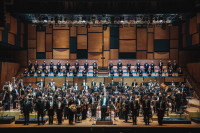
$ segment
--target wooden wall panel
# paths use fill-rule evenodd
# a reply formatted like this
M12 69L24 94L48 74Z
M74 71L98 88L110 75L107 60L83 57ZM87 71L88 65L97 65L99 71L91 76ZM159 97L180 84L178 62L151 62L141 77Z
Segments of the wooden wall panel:
M194 17L190 19L190 34L193 34L198 32L197 20L197 16L194 16Z
M25 23L21 22L21 34L24 34L24 24Z
M45 32L37 32L37 52L45 52Z
M69 48L69 30L53 30L53 48Z
M163 30L161 26L157 27L159 26L155 26L154 39L169 39L169 28L167 25L165 30Z
M87 28L85 27L81 27L80 24L78 28L77 26L78 30L77 28L77 34L85 34L86 36L87 32Z
M52 52L46 52L46 59L52 59Z
M183 41L182 39L183 47L184 49L186 46L186 35L184 33L182 37Z
M21 34L21 40L20 45L22 49L24 45L24 40L23 42L24 38L23 34Z
M182 77L165 77L165 82L172 82L173 79L174 81L175 82L184 82L184 78Z
M138 28L137 31L137 50L147 50L147 29L145 28Z
M2 41L2 31L0 29L0 41Z
M102 66L102 61L101 56L102 58L102 53L88 53L88 59L98 59L98 66Z
M178 60L178 49L170 49L170 59L174 60Z
M61 29L63 30L64 29L69 29L68 25L66 23L65 26L62 26L58 25L60 26L53 25L53 29L59 29L57 30Z
M36 40L36 26L32 26L32 24L28 24L28 39L31 40Z
M100 82L104 82L104 78L102 77L95 78L91 77L87 77L87 83L90 88L91 86L91 84L92 80L97 83L99 84ZM107 86L107 85L106 84L106 86Z
M197 15L197 23L200 24L200 12L198 12Z
M110 59L118 59L119 58L118 55L119 57L118 50L119 49L110 49Z
M69 49L53 49L53 59L69 59Z
M65 78L63 77L46 77L45 80L45 85L49 84L49 82L51 82L52 78L54 83L55 81L55 85L60 88L63 84L64 82L65 84Z
M136 27L122 27L124 28L119 28L119 39L136 39Z
M1 84L5 84L6 81L7 83L7 75L8 67L8 63L6 62L2 62L1 66L2 64L1 69Z
M110 50L110 27L107 27L106 31L105 29L103 33L104 35L103 34L104 37L104 50Z
M52 34L46 34L46 51L52 51Z
M104 51L104 58L105 56L104 62L104 66L107 67L109 63L110 55L110 51Z
M153 27L151 28L147 28L147 32L152 32L153 33L154 32L154 28Z
M87 49L87 35L77 35L77 49Z
M147 48L147 52L154 52L154 46L153 33L148 33L148 37Z
M199 33L196 33L192 35L192 45L200 44L199 43Z
M185 34L185 21L182 25L182 34Z
M147 58L146 51L137 51L136 54L137 59L146 59Z
M102 33L88 33L88 52L102 52Z
M119 40L119 52L136 52L136 40Z
M11 20L11 16L10 13L6 13L6 23L9 24L10 24Z
M36 49L28 49L28 59L36 59Z
M170 48L177 48L178 50L179 46L179 40L170 40Z
M73 25L74 26L70 27L70 37L76 37L76 27Z
M8 33L8 43L14 45L15 45L15 35L11 33Z
M36 49L36 40L28 40L28 48L31 49Z
M70 53L70 59L77 59L77 54L75 53Z
M48 34L52 34L52 28L48 26L46 26L46 33Z
M154 52L154 59L169 59L169 52Z
M154 54L152 53L147 53L147 59L154 59Z
M179 30L178 26L171 26L170 29L170 39L179 39Z
M88 27L88 32L103 32L103 27L93 27L91 24L89 29Z
M10 19L11 23L10 21L10 26L9 31L10 33L17 34L17 19L11 16Z

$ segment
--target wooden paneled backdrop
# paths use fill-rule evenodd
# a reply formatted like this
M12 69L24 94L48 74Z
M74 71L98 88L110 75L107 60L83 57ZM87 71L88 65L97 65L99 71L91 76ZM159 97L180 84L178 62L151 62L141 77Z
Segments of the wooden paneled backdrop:
M46 31L37 31L30 23L28 26L28 60L33 60L37 59L37 53L42 53L46 59L77 59L79 54L78 52L83 50L87 50L87 59L98 59L98 66L103 66L101 57L105 56L104 62L104 66L108 66L108 60L113 59L119 59L119 55L126 53L131 55L135 53L136 57L130 57L133 59L165 59L178 60L179 44L179 26L167 26L164 31L161 26L157 26L153 25L153 27L149 28L137 28L136 26L132 27L131 26L119 28L119 45L117 49L110 49L110 27L103 31L103 27L94 27L90 24L90 28L80 26L76 28L73 24L71 28L67 25L64 27L56 27L54 24L53 27L46 27ZM165 39L169 40L170 44L169 43L170 50L167 52L154 52L154 40L158 39L160 40ZM76 44L74 44L77 52L71 52L70 47L71 46L70 41L70 37L76 38Z

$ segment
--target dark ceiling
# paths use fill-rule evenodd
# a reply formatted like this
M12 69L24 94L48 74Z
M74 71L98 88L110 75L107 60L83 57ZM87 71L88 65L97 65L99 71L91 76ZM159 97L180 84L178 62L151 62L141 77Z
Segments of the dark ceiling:
M200 7L200 0L5 0L6 2L6 8L7 12L16 13L50 13L77 14L125 14L129 13L133 14L146 13L187 13L196 12Z

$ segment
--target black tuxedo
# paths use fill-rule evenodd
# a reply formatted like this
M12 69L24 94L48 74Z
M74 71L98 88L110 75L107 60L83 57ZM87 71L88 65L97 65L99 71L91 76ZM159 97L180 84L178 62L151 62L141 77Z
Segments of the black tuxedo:
M150 100L144 100L143 103L144 119L146 125L147 123L149 126L149 120L151 108L150 105Z
M54 76L57 76L58 75L58 71L60 70L56 69L55 69L53 73L54 73Z
M122 69L118 69L118 74L119 76L123 76L123 70Z
M93 70L97 69L97 63L95 61L93 64Z
M35 72L37 72L39 64L37 63L34 64Z
M105 120L106 115L107 107L109 103L109 99L106 97L101 97L100 105L101 107L101 120ZM105 99L105 100L104 101L104 99Z
M93 72L93 76L96 77L98 73L96 70L96 68Z
M154 72L154 65L155 67L154 63L151 63L150 67L151 65L151 71Z
M53 72L54 68L53 70L54 63L52 61L50 64L50 72Z
M62 118L64 106L64 103L61 101L57 101L55 106L57 114L58 124L62 124Z
M67 71L69 72L70 68L70 63L66 63L65 66Z
M79 69L73 69L73 75L76 76L77 76L78 70Z
M28 68L29 73L32 68L33 64L30 62L29 61Z
M117 69L122 68L122 62L118 62L117 65Z
M53 124L53 118L54 114L55 104L54 100L50 101L49 99L46 104L46 108L48 112L49 120L49 124Z
M76 70L79 71L79 63L77 62L76 61L75 66Z
M151 76L152 72L151 69L148 69L147 72L148 76Z
M109 63L109 68L110 72L113 67L113 63Z
M61 69L61 63L57 63L57 69L60 73Z
M145 71L146 73L149 68L149 64L147 63L144 64Z
M44 63L43 62L42 67L43 73L46 69L46 63Z
M36 104L36 109L38 113L37 112L38 125L40 125L40 120L39 119L41 115L42 120L43 121L41 121L43 125L44 123L44 121L43 120L45 108L44 103L43 101L37 101Z
M26 125L29 124L29 114L32 110L32 105L30 101L29 100L25 101L25 99L22 103L22 110L24 114L25 119L24 123L25 122L24 124Z
M85 62L84 65L85 70L88 71L89 65L89 63L87 62Z
M173 71L171 70L173 69L169 69L168 72L168 76L172 76Z
M159 62L159 65L158 65L162 72L163 68L163 62Z
M63 76L67 76L67 71L66 68L63 72Z
M138 62L136 63L137 69L138 72L140 69L140 64L141 66L140 62Z
M82 76L87 76L87 70L83 70L82 72Z
M138 72L140 77L143 75L143 71L142 70L138 70L140 71Z
M13 109L17 108L16 107L16 101L18 93L18 92L17 88L13 89L11 92L13 105Z
M91 110L93 118L94 117L96 116L96 112L97 102L96 104L97 98L94 96L90 98L89 103L91 106Z
M130 103L130 107L132 112L133 122L133 124L137 124L137 117L139 114L139 104L137 100L135 100Z
M162 123L165 111L166 107L166 105L164 101L157 101L156 104L156 108L157 112L158 120L159 125L162 125Z
M177 63L175 61L172 66L173 67L173 71L176 72L177 68Z
M49 72L47 68L44 73L45 73L45 76L48 76L49 74Z
M114 69L110 70L110 76L114 76L114 70L112 70Z
M37 72L37 76L41 76L42 72L43 71L39 70Z
M171 62L168 62L167 65L167 69L170 69L171 65Z

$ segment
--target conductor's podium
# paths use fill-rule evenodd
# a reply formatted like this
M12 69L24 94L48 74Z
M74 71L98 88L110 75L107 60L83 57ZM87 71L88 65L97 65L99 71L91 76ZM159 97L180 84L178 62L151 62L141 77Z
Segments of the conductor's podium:
M104 120L102 121L99 117L96 122L96 125L113 125L113 120L109 118L107 118Z

